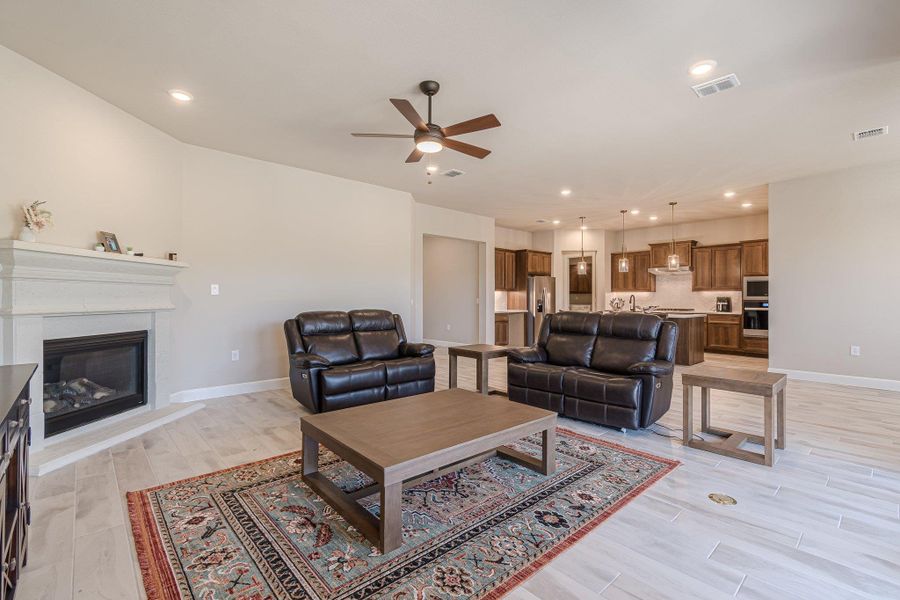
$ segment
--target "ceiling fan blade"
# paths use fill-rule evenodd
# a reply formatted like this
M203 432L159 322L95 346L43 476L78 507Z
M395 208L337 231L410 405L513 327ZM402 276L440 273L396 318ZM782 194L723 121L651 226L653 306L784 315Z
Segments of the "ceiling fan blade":
M424 154L424 153L416 148L415 147L407 158L405 162L408 163L414 163L420 161Z
M421 131L426 131L428 130L425 122L417 112L410 102L404 99L390 99L390 101L407 120L417 129Z
M455 124L442 129L442 133L446 136L454 136L492 128L500 126L501 124L494 114L489 114L477 118Z
M477 158L482 159L491 153L491 151L486 149L452 139L445 139L443 141L443 145L448 148Z
M410 134L393 134L371 133L351 133L351 136L357 137L374 138L395 138L412 139L414 136Z

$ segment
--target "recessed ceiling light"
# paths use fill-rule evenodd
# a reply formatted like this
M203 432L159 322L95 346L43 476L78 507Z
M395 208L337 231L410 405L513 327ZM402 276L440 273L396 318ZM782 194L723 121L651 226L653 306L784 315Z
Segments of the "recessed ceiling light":
M563 196L568 196L572 193L571 189L566 188L561 190L560 193Z
M709 73L714 69L717 64L716 60L705 60L696 63L692 65L689 69L689 74L696 76L700 76L705 75Z
M722 195L726 198L733 198L736 194L736 192L732 191L727 191Z
M426 167L426 170L430 172L434 172L438 171L439 167L436 165L430 165Z
M193 100L193 96L189 92L182 90L177 89L173 89L168 92L171 97L175 100L181 103L188 103Z
M744 208L748 208L753 206L753 204L749 202L745 202L740 205Z
M652 215L648 218L652 221L654 221L658 220L658 216L656 215Z
M551 222L555 225L558 225L562 222L560 220L556 219Z
M638 215L640 212L640 210L638 209L632 209L630 212L630 214L634 215Z

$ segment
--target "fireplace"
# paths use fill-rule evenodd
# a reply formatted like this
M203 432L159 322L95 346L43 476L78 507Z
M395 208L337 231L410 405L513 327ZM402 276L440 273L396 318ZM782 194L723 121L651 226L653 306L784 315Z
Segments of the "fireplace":
M143 405L147 403L147 331L130 332L44 340L43 407L46 437L51 436L112 415Z

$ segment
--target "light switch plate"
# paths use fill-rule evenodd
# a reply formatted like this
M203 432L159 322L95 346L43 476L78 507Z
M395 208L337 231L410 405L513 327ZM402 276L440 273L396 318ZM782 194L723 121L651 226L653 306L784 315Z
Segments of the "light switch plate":
M862 356L861 355L861 350L860 346L852 345L850 347L850 355L856 357Z
M220 290L219 289L219 285L217 284L211 284L210 287L210 294L214 296L220 295L219 294Z
M232 350L231 353L231 360L234 361L239 361L240 357L240 353L239 350Z

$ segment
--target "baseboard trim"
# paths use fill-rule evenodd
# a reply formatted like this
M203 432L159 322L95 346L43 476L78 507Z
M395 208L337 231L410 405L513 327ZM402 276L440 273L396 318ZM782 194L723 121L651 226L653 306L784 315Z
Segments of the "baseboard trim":
M225 397L229 396L281 389L288 389L290 384L287 377L278 378L200 388L195 388L181 391L171 394L171 403L183 403Z
M430 339L423 339L423 343L431 344L437 347L451 347L453 346L466 345L462 342L453 342L440 340Z
M856 387L860 387L891 391L900 391L900 380L884 379L834 374L819 372L787 369L773 368L769 367L768 372L785 374L791 379Z

